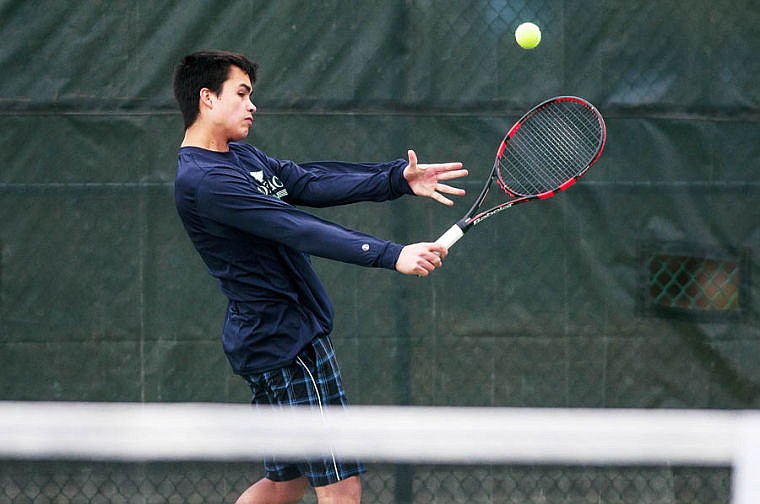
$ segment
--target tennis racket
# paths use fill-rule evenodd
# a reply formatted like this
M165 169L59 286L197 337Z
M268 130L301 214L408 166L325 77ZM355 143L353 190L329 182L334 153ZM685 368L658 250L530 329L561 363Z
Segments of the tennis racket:
M573 185L599 158L606 142L606 125L599 111L589 102L581 98L570 96L560 96L544 101L529 111L512 126L499 146L495 160L489 176L477 199L466 215L445 232L436 242L449 248L461 238L468 230L503 210L524 202L549 198ZM481 209L494 182L504 191L504 201L485 210Z

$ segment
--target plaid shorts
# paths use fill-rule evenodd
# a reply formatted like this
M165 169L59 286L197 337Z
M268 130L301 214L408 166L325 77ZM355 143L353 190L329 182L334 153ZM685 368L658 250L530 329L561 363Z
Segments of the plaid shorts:
M256 405L310 405L314 407L329 405L346 405L347 403L338 365L329 336L317 337L298 354L293 363L289 366L244 377L253 392L252 403ZM332 456L324 459L297 461L284 461L269 457L264 464L267 478L274 481L288 481L305 475L314 487L328 485L365 472L363 464L355 460L337 460Z

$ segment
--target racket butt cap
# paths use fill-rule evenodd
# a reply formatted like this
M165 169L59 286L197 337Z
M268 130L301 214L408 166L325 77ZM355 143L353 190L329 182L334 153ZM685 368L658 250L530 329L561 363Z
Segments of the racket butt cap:
M442 235L435 242L444 245L448 249L455 243L464 235L464 231L456 224L455 224L450 228Z

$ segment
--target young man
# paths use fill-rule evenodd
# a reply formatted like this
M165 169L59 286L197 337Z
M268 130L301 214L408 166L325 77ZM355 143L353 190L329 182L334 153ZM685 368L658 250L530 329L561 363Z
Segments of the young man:
M251 145L238 142L247 137L257 110L251 99L257 66L243 55L213 50L187 55L174 71L174 92L183 116L186 131L179 153L175 190L176 207L192 242L229 301L223 333L223 347L234 372L244 377L253 391L253 404L346 405L346 400L329 335L333 324L333 309L326 292L310 264L310 254L367 267L394 269L400 273L425 277L440 265L448 250L437 243L420 243L404 246L334 224L300 210L301 206L321 207L363 201L386 201L408 194L430 197L448 206L453 203L442 194L461 195L465 192L441 182L467 175L460 163L418 165L415 153L410 150L407 158L385 163L324 162L299 164L273 159ZM360 502L362 464L355 461L339 461L332 458L288 464L269 459L265 464L266 476L242 494L237 504L299 502L309 484L315 488L319 502Z

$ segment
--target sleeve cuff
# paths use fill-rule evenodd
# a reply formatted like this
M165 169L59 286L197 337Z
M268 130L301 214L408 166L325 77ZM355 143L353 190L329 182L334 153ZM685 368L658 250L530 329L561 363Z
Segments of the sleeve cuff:
M396 269L396 263L400 255L403 246L399 244L390 241L388 245L378 259L377 264L378 267L394 270Z
M391 189L394 199L403 195L413 195L414 193L403 174L404 170L408 164L408 161L403 159L394 160L394 165L391 170L390 181Z

